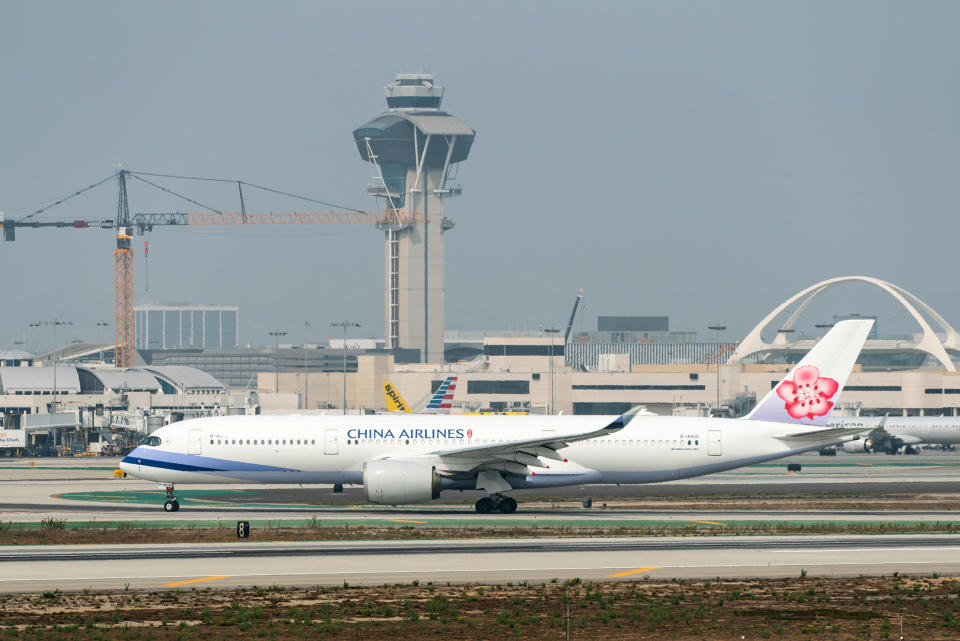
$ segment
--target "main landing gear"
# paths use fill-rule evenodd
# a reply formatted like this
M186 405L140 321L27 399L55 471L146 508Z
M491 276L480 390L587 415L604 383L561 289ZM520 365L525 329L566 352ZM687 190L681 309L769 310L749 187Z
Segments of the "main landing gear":
M163 507L166 512L176 512L180 509L180 505L174 493L174 486L171 482L170 484L161 484L166 494L166 499Z
M513 498L503 496L499 494L495 494L479 499L475 505L476 511L481 514L489 514L495 511L505 514L510 514L516 512L517 508L517 503Z

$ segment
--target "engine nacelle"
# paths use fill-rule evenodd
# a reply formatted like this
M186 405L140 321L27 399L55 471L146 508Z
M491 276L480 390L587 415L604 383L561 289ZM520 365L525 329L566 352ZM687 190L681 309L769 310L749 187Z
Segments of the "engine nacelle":
M844 442L842 445L844 452L849 453L868 453L873 451L870 439L862 439Z
M396 505L406 503L424 502L439 498L440 494L440 478L435 467L425 462L397 459L386 459L365 462L363 469L363 478L365 497L368 502L377 504Z

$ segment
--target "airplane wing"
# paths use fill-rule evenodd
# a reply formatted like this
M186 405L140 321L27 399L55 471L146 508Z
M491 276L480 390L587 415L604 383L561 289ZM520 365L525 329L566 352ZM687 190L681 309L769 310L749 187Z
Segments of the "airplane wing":
M573 443L607 435L619 431L631 421L635 416L643 411L643 407L636 407L601 428L584 432L561 434L544 434L538 437L508 442L472 446L454 449L437 451L430 454L439 458L440 465L438 471L452 475L488 470L526 476L528 466L543 467L549 465L541 459L560 461L566 460L558 451Z
M879 422L869 433L868 437L875 442L878 442L893 437L890 433L885 430L885 426L889 415L885 415Z

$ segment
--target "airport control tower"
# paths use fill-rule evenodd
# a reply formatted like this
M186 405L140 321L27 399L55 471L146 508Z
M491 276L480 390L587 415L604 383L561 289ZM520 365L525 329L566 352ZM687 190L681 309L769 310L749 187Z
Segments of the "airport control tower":
M444 306L444 232L454 227L452 221L444 217L443 202L446 197L460 194L462 188L454 183L457 164L468 157L475 135L474 130L455 117L440 110L444 89L435 83L432 74L397 74L395 81L385 88L388 110L355 130L353 134L361 157L373 165L374 177L367 193L384 198L387 211L421 213L427 222L381 225L385 232L385 335L387 348L419 349L423 362L443 362Z

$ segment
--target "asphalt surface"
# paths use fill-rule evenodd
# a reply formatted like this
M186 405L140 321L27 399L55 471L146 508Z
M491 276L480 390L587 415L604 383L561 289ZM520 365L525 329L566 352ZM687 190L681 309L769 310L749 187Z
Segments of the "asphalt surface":
M787 474L786 461L695 479L653 485L576 487L517 493L521 509L514 515L476 515L471 493L446 493L442 502L399 508L363 505L359 487L334 496L329 486L306 487L214 485L176 489L183 496L181 512L166 515L161 508L163 494L152 482L113 478L114 459L45 459L32 462L0 460L0 522L36 523L45 518L63 519L75 525L127 522L175 526L217 524L249 519L253 526L251 540L206 545L48 546L0 547L0 592L97 589L148 589L266 585L369 584L420 582L470 582L545 581L578 577L585 580L638 580L648 576L655 578L765 577L873 575L899 573L960 575L960 537L924 535L728 537L718 536L635 539L510 539L279 543L258 541L267 522L297 524L315 517L325 525L484 526L566 525L583 528L604 525L698 524L702 528L760 522L901 522L960 521L958 512L911 509L911 493L928 493L950 498L960 492L960 456L953 453L914 457L860 456L796 457L804 471ZM582 496L624 505L631 499L659 497L722 498L777 496L890 496L903 502L902 508L889 510L683 510L579 507Z
M400 507L364 505L361 488L347 486L342 494L334 494L329 486L229 485L177 486L183 508L174 515L162 512L163 495L153 483L130 478L116 480L112 473L119 459L94 458L72 459L0 460L0 521L36 522L48 517L76 521L199 521L245 519L301 520L312 517L327 519L376 519L396 517L418 520L453 519L479 523L485 519L626 520L873 520L877 519L926 520L958 520L956 513L911 511L909 499L903 498L903 509L876 511L784 511L624 509L617 508L632 499L673 498L734 499L738 497L902 497L917 493L948 496L960 494L960 456L955 453L935 453L918 456L842 455L831 457L808 455L694 479L655 484L626 486L578 486L515 493L521 507L516 515L476 515L472 509L479 492L446 492L438 502ZM802 464L802 473L787 473L786 462ZM582 509L580 502L585 496L594 499L594 509ZM601 508L609 500L612 509Z
M580 578L586 580L637 580L647 576L654 578L736 578L810 576L849 576L887 574L960 574L960 540L950 536L890 536L716 537L706 538L572 539L286 543L175 544L134 546L53 546L29 550L0 548L0 591L111 589L154 589L186 587L229 587L263 585L379 585L386 583L547 581Z

